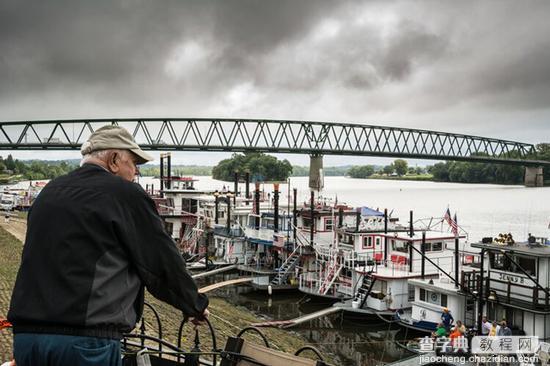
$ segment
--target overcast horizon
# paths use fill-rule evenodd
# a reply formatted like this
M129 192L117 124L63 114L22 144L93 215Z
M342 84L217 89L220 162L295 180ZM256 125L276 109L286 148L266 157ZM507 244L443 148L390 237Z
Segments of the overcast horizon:
M162 117L251 118L347 122L433 130L533 143L550 142L550 21L550 1L482 1L329 1L321 0L251 1L159 1L137 0L93 1L34 1L4 0L0 5L0 121L49 119ZM176 152L173 159L175 164L215 165L216 161L229 157L229 153L192 153ZM79 158L79 152L56 152L0 151L1 156L12 154L15 158L52 160ZM394 159L325 156L325 166L364 164L386 165ZM297 165L308 165L308 157L303 155L275 154ZM431 161L409 160L410 165L429 165Z

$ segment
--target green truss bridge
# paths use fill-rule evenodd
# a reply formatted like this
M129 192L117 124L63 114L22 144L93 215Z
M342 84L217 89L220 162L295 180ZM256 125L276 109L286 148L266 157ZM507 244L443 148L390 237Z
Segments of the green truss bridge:
M278 120L164 118L148 118L144 119L106 119L19 121L0 122L0 150L14 149L23 150L43 149L48 150L64 150L79 149L81 145L94 130L106 124L116 124L128 129L143 149L171 151L213 151L285 153L308 154L312 156L333 155L347 155L483 162L519 165L527 167L526 177L533 174L537 182L544 166L550 166L550 162L536 160L534 144L483 137L415 129L343 123Z

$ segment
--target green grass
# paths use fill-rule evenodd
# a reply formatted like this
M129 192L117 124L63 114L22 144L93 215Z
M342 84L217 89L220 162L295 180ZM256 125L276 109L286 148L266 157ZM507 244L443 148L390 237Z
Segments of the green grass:
M2 228L0 226L0 317L6 318L12 291L19 266L22 249L22 243ZM6 361L11 358L12 350L12 335L11 330L5 329L0 331L0 361Z

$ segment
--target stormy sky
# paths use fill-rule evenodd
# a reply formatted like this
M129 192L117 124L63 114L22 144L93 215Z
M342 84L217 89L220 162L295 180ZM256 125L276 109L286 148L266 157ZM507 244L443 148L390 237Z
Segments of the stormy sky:
M257 118L351 122L437 130L494 137L536 143L550 140L550 1L423 1L225 0L221 1L85 0L48 1L0 0L0 121L69 118L192 117ZM210 164L225 154L180 154L177 159ZM294 163L307 163L306 156L286 155ZM346 162L367 163L374 161L366 158L346 158ZM327 165L342 164L342 158L326 158ZM67 157L67 153L40 154L46 158ZM17 152L16 157L29 158L33 153Z

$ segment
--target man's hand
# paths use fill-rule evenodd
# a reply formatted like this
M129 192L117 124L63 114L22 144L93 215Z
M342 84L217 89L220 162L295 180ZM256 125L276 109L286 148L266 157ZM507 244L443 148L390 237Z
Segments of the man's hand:
M204 325L205 323L205 319L207 319L208 318L210 313L209 313L208 309L205 309L201 315L190 319L190 322L196 326Z

